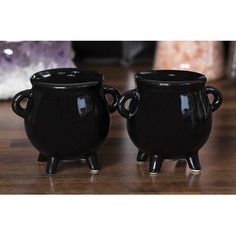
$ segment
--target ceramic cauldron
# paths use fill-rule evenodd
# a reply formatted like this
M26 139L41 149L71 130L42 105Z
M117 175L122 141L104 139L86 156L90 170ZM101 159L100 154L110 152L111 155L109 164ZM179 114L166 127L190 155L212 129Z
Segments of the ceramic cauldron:
M198 156L199 149L204 145L208 138L211 130L212 122L212 113L218 109L222 102L221 93L216 88L210 87L205 87L206 77L199 73L189 71L167 70L158 70L156 71L142 72L135 75L136 88L125 93L121 97L118 106L119 113L127 119L127 127L130 138L139 149L137 161L142 162L146 160L149 155L149 173L156 174L160 169L164 159L186 159L188 164L192 171L200 171L201 168ZM212 94L214 99L211 104L206 94ZM131 100L128 109L125 103L127 100Z
M15 95L12 102L13 111L24 119L25 127L28 138L40 153L38 161L47 161L47 174L54 174L60 160L65 159L74 159L80 157L86 158L88 165L92 172L97 172L99 168L96 152L98 148L106 138L108 134L110 123L110 114L116 110L120 95L116 89L108 85L103 85L103 75L92 71L81 71L75 68L62 68L42 71L35 74L31 77L32 89L23 91ZM113 98L113 104L108 104L105 95L110 93ZM20 104L24 98L28 99L27 105L25 109Z

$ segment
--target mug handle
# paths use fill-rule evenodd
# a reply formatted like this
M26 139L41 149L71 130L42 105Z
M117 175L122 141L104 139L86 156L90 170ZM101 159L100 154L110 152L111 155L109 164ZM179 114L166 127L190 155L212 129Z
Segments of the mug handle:
M138 106L137 107L133 113L130 112L130 110L125 108L125 102L126 104L127 100L132 99L138 99L139 101L139 94L136 89L132 89L134 90L130 90L124 93L121 97L118 104L118 111L121 115L127 119L129 119L137 112Z
M208 94L212 94L214 98L212 103L210 104L210 108L212 112L216 111L220 106L222 103L222 97L221 92L217 89L211 86L206 86L205 88L207 96Z
M111 94L113 98L113 100L112 104L109 104L107 100L107 102L110 113L112 113L117 110L118 104L119 98L120 100L120 95L119 91L112 86L110 85L104 85L103 87L104 95L109 94Z
M32 95L32 91L30 90L25 90L20 92L15 95L12 101L12 108L15 113L19 116L23 118L27 118L28 115L28 111L26 109L22 108L20 104L23 99L25 98L29 99Z

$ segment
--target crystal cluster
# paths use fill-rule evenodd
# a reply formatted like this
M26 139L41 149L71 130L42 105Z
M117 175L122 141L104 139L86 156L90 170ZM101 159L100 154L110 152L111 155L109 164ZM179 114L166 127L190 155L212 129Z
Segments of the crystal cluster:
M202 73L207 76L208 79L211 80L222 78L224 75L224 63L223 46L222 42L216 41L162 41L158 43L157 48L154 65L154 69L169 69L190 70Z
M25 89L31 88L30 80L29 79L31 75L38 71L51 68L66 67L75 67L75 66L72 60L73 56L73 52L69 41L26 41L22 42L0 41L0 99L8 99L13 97L16 93Z

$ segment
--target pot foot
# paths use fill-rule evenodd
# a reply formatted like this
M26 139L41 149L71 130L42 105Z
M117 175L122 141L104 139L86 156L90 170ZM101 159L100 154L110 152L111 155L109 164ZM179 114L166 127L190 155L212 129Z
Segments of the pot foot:
M47 174L51 174L49 175L55 174L56 171L59 163L60 161L60 159L58 158L53 157L49 157L47 162L47 166L46 170Z
M101 170L90 170L91 174L98 174L100 171Z
M38 160L39 162L43 162L47 161L47 156L41 153L39 153Z
M149 171L150 176L157 176L158 172L151 172Z
M201 168L200 162L199 159L198 154L194 154L191 156L186 158L188 165L192 172L196 173L200 172Z
M80 157L80 161L83 163L86 163L86 160L87 158L83 156L84 157Z
M97 154L95 153L89 153L91 154L87 155L86 161L89 168L90 168L91 172L91 173L95 174L93 173L98 173L99 169L99 165L97 157Z
M149 166L149 171L150 175L154 175L158 173L156 172L159 172L163 162L163 158L157 155L152 155L151 157L150 155Z
M140 164L141 164L147 160L148 156L148 154L146 154L143 152L139 150L139 151L137 155L137 163Z

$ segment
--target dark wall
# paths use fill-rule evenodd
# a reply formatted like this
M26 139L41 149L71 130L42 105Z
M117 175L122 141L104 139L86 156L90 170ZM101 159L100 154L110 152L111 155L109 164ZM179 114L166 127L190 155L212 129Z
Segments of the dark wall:
M75 61L79 62L90 63L118 63L126 65L139 63L152 62L155 48L155 41L145 41L147 42L141 41L73 41L72 43L74 51L76 52Z

